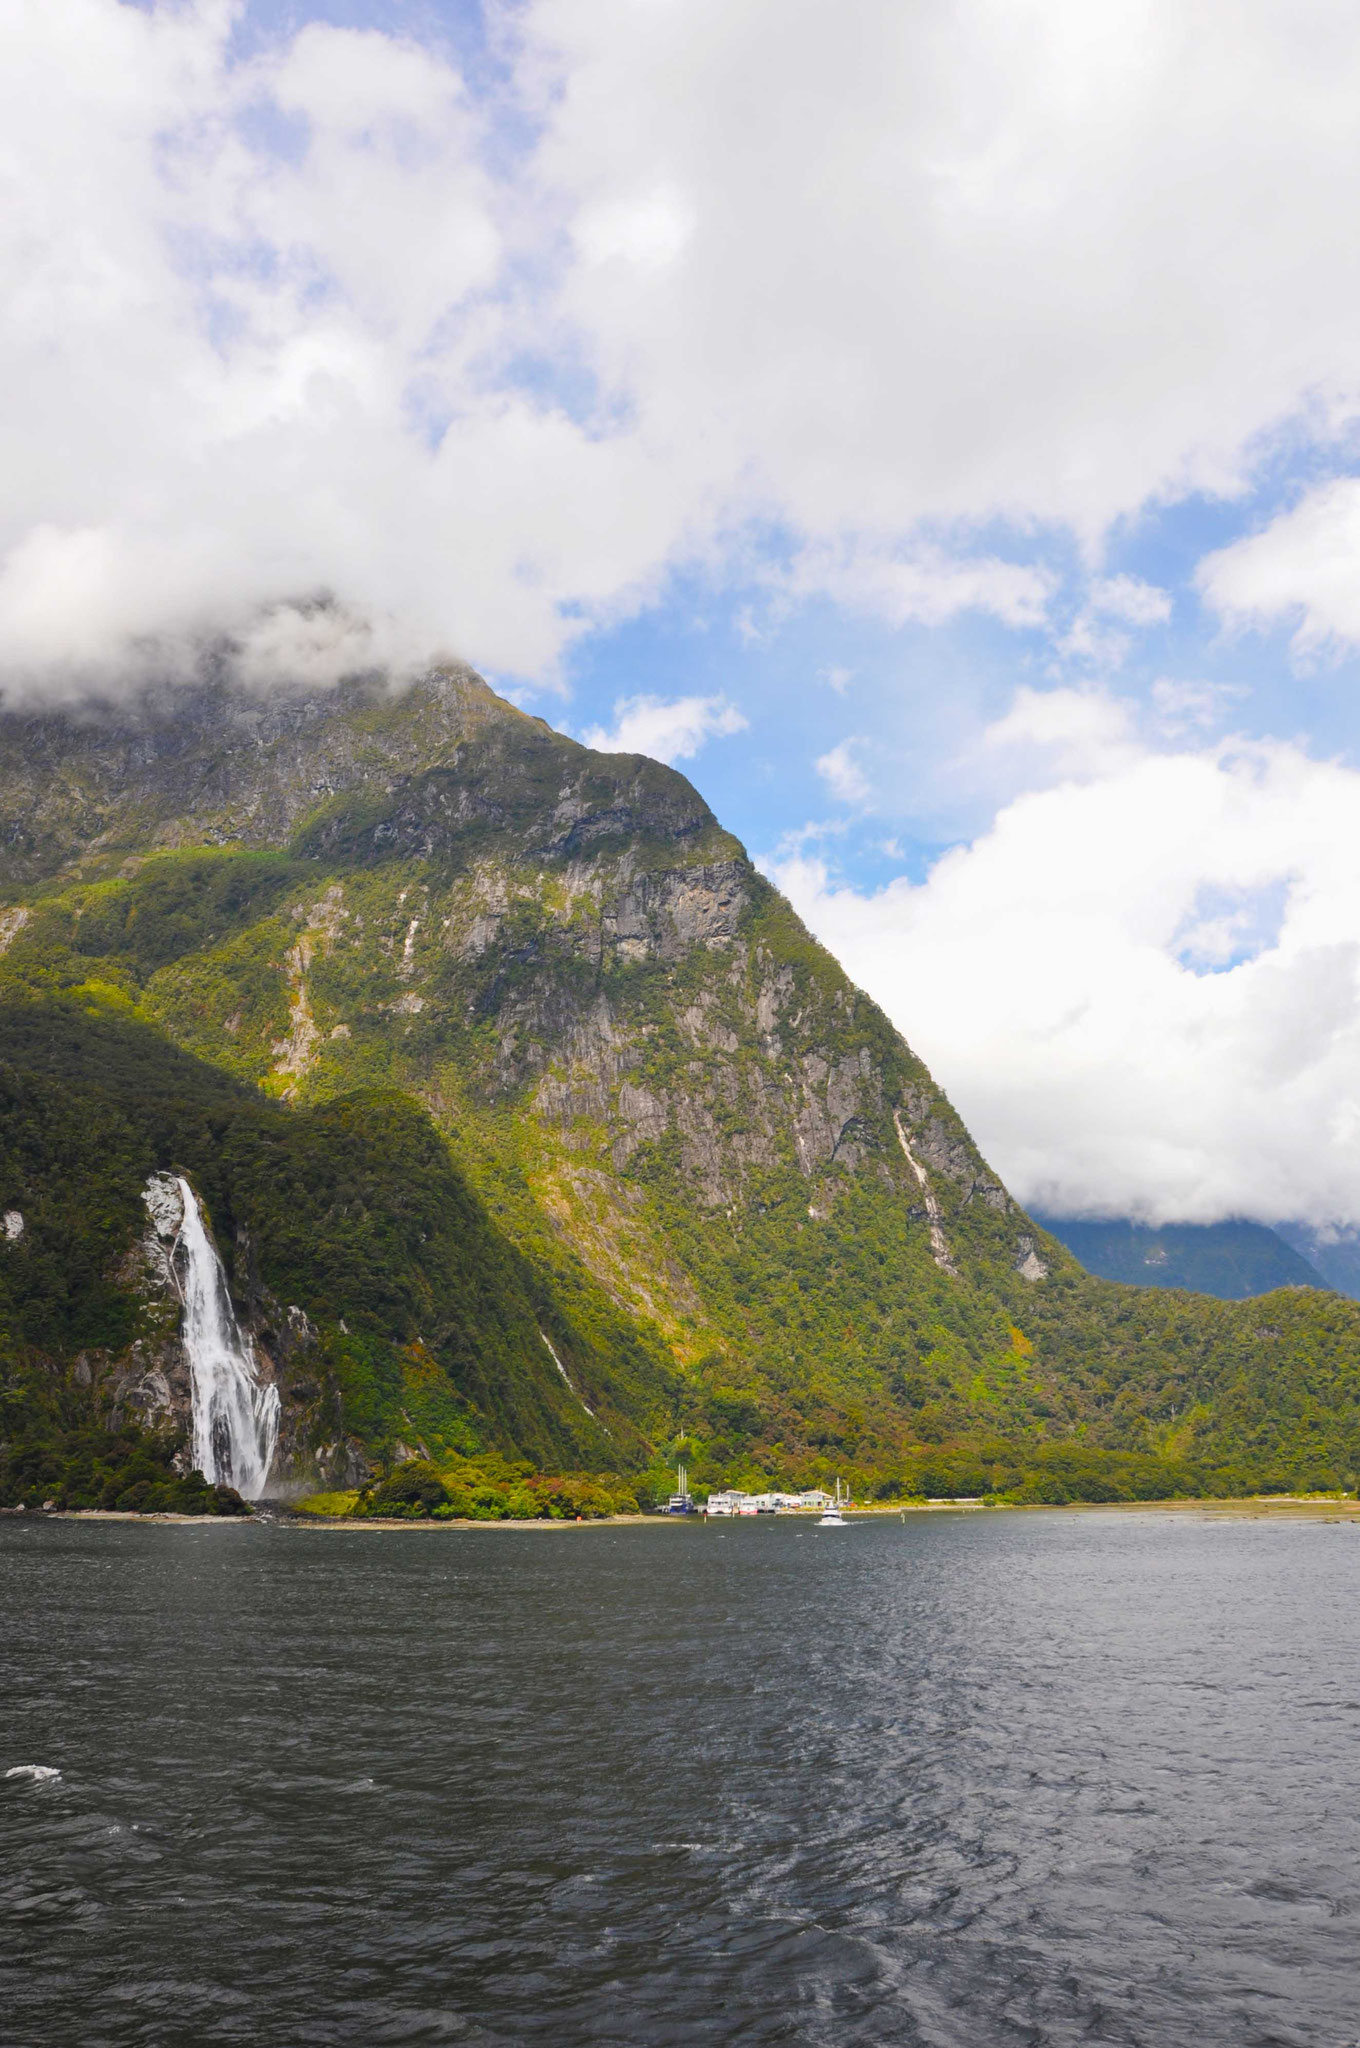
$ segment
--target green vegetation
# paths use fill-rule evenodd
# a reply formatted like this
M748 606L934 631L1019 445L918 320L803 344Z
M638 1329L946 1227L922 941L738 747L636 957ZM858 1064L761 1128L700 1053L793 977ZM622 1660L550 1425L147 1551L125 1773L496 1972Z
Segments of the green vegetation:
M493 1454L474 1459L406 1460L393 1467L386 1476L361 1489L313 1496L299 1503L299 1511L318 1515L392 1519L549 1520L595 1519L640 1512L637 1494L620 1475L574 1473L554 1476L537 1473L527 1461L506 1460Z
M359 1497L359 1488L313 1494L295 1504L298 1512L327 1519L339 1519L351 1517Z
M178 1433L144 1429L133 1421L116 1422L92 1412L89 1397L73 1380L40 1365L12 1373L0 1388L0 1506L194 1515L243 1515L251 1510L229 1486L209 1486L198 1471L180 1477L172 1462L178 1443Z

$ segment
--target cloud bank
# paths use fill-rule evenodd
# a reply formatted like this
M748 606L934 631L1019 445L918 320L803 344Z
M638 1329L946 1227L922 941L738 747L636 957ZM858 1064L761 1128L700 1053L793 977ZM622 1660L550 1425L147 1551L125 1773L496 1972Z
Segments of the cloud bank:
M1271 520L1260 532L1208 556L1200 565L1197 578L1200 591L1231 627L1290 625L1294 658L1301 667L1360 644L1360 478L1336 478L1307 492L1298 503Z
M576 637L652 602L677 565L768 572L783 604L818 598L901 625L979 610L1023 631L1047 618L1054 577L1035 557L1036 535L1061 533L1093 557L1109 522L1187 491L1240 489L1265 435L1290 419L1328 447L1356 412L1354 210L1360 162L1360 16L1339 5L1051 0L847 0L836 12L774 0L534 0L501 19L503 82L477 97L441 50L380 31L307 24L236 60L232 1L13 0L0 17L1 208L0 669L10 688L65 689L182 658L207 634L233 637L252 675L298 658L316 674L359 658L410 661L445 647L501 672L548 680ZM1268 564L1259 549L1251 576L1214 570L1208 593L1238 615L1297 605L1306 636L1352 632L1344 579ZM1088 653L1148 614L1109 581L1084 626ZM1313 507L1350 563L1360 546L1344 493Z
M995 1164L1021 1199L1055 1210L1196 1221L1232 1214L1324 1222L1360 1218L1360 773L1277 742L1165 753L1138 741L1123 713L1064 692L1058 699L1022 699L993 741L1045 743L1052 784L1014 797L979 838L946 854L919 886L900 879L873 893L843 885L805 849L772 861L770 871L809 923L891 1015L947 1088Z
M583 744L603 752L643 754L669 764L693 757L710 738L729 736L746 729L747 721L742 713L719 696L689 696L671 701L641 694L615 702L613 729L595 726L582 733Z
M516 192L486 170L487 117L438 55L387 35L313 25L241 65L229 60L232 5L141 8L106 0L19 1L0 18L6 205L0 216L0 282L6 305L0 374L10 398L0 426L0 672L11 687L75 688L182 659L205 635L237 638L248 673L300 657L316 670L368 660L417 660L444 646L525 674L548 670L572 636L655 574L675 539L674 508L648 479L649 455L635 434L601 434L511 375L534 318L514 277L523 254Z

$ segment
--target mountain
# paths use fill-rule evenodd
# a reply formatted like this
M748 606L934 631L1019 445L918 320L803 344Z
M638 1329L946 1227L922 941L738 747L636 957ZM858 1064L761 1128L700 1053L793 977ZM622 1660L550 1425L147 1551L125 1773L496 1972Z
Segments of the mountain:
M1276 1226L1277 1234L1320 1275L1324 1283L1339 1293L1360 1299L1360 1230L1352 1226L1316 1226L1287 1221Z
M1275 1230L1241 1218L1206 1225L1180 1224L1151 1227L1124 1219L1096 1220L1036 1214L1036 1220L1074 1254L1088 1272L1104 1278L1141 1286L1187 1289L1229 1300L1243 1300L1287 1286L1325 1287L1329 1284L1316 1265Z
M398 694L371 680L262 700L215 680L149 689L133 705L0 717L0 1045L15 1109L0 1151L0 1206L43 1215L41 1301L23 1310L22 1263L39 1249L37 1225L0 1249L14 1413L42 1415L49 1459L86 1398L122 1425L144 1324L174 1348L138 1251L145 1174L184 1170L203 1202L236 1298L283 1394L286 1471L297 1485L356 1478L407 1454L473 1453L644 1479L682 1446L696 1481L769 1472L936 1493L1018 1490L1022 1498L1092 1497L1349 1479L1360 1465L1360 1310L1328 1294L1288 1290L1245 1305L1102 1283L1013 1202L920 1060L803 926L682 776L642 757L592 753L451 667ZM168 1356L160 1428L183 1427L183 1396ZM69 1101L64 1124L31 1105ZM121 1134L90 1151L81 1130Z

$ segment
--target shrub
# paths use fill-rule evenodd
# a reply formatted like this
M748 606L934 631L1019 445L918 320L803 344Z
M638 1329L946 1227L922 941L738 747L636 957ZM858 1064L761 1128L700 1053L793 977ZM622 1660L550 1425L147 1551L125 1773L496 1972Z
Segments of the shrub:
M437 1469L428 1460L412 1459L399 1464L367 1497L365 1512L382 1517L417 1518L427 1516L449 1501L449 1493Z
M621 1511L638 1512L636 1500L631 1494L624 1495L608 1490L600 1481L585 1475L565 1475L560 1477L540 1477L526 1483L540 1504L539 1512L551 1519L604 1518ZM629 1505L625 1510L618 1505L621 1498L626 1499Z

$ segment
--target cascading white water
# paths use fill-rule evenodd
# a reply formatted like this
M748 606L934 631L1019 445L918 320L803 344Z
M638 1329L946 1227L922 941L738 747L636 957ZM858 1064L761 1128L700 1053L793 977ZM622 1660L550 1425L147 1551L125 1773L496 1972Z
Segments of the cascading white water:
M259 1382L251 1345L238 1326L222 1267L192 1188L184 1177L156 1176L146 1191L147 1204L158 1229L165 1235L167 1200L172 1187L179 1193L180 1213L169 1261L183 1289L183 1340L189 1363L192 1394L193 1463L209 1482L231 1484L246 1500L262 1497L277 1444L280 1409L277 1387Z

